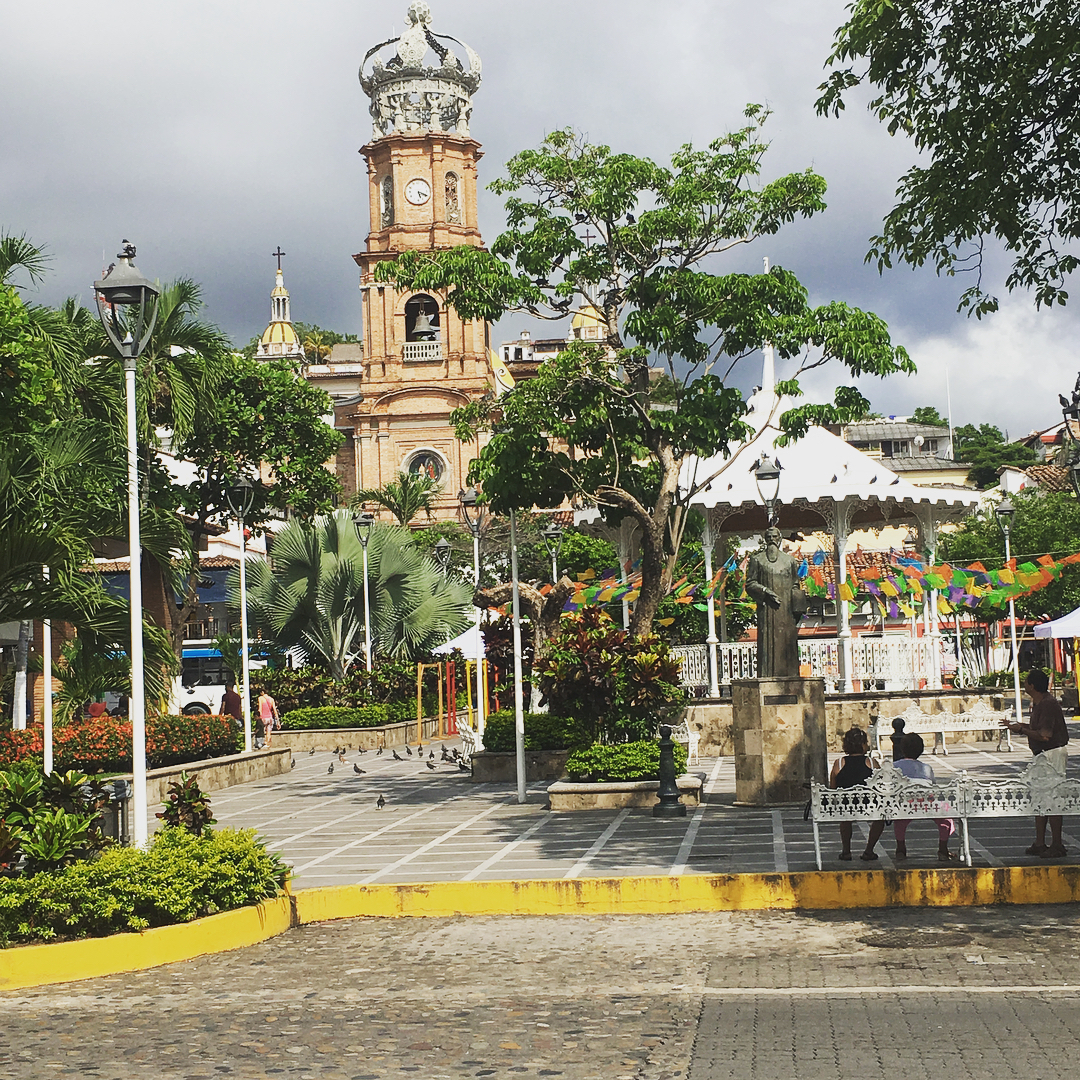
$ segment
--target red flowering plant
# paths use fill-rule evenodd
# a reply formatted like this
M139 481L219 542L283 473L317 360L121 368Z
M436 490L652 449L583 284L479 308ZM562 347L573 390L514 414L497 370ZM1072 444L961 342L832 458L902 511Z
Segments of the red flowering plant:
M0 768L19 761L35 758L41 758L43 754L43 743L42 732L40 728L33 727L23 730L0 730Z

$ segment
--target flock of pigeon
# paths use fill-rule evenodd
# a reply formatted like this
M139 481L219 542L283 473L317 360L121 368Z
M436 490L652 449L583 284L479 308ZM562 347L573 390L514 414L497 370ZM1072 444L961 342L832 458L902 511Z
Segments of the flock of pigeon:
M443 743L439 763L454 765L461 771L469 773L470 767L465 762L458 747L454 747L449 750ZM430 748L426 760L423 752L424 748L422 744L418 744L415 751L416 757L431 771L435 771L437 767L434 750ZM332 754L340 764L348 764L346 757L347 746L336 746ZM395 748L390 748L395 761L406 761L414 755L414 749L407 744L404 747L407 757L401 757ZM352 765L353 773L358 776L367 774L355 761ZM382 810L387 801L381 793L376 802L376 808ZM331 761L327 769L327 774L333 774L335 770L335 762ZM385 747L379 747L375 752L376 757L384 755ZM317 751L314 747L308 751L308 756L314 756ZM365 748L358 748L357 753L362 755L368 752ZM295 757L291 764L291 769L296 767Z

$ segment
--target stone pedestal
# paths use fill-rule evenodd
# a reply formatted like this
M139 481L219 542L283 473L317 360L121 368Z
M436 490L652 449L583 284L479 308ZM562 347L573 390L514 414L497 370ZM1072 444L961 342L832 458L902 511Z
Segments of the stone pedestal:
M812 778L824 783L827 779L826 717L823 679L795 678L736 680L732 682L733 726L736 780L736 805L760 806L804 802L809 799L808 783Z

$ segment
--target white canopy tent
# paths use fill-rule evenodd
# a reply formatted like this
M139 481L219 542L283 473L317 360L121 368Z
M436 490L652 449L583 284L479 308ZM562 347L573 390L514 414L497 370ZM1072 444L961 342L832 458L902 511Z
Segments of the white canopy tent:
M1069 638L1080 638L1080 607L1064 616L1050 622L1036 625L1034 632L1036 638L1052 638L1056 639Z
M764 532L767 514L755 481L754 466L763 453L780 463L779 525L782 530L828 530L834 537L837 582L847 580L847 539L855 528L912 523L918 528L923 546L936 558L937 530L942 523L966 518L980 502L981 493L968 489L918 487L904 479L822 427L812 427L803 438L783 448L774 445L781 433L776 420L790 402L778 400L771 391L760 391L750 400L751 418L760 418L758 433L727 456L719 454L707 459L689 458L683 468L679 488L707 515L704 542L707 578L712 578L712 551L714 535L733 534L745 537ZM844 691L853 692L851 638L847 605L839 602L840 673ZM711 693L718 694L714 605L710 599L708 608ZM940 656L936 594L930 596L928 629L934 640L933 657ZM940 688L940 670L935 668L930 683Z

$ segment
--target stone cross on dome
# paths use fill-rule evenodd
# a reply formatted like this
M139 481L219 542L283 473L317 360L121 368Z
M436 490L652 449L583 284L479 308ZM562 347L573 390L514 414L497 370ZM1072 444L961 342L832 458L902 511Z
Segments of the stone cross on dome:
M399 132L448 132L468 137L473 95L481 83L481 61L471 48L457 39L431 31L432 13L428 3L414 2L406 10L406 28L399 37L382 42L368 51L360 68L360 82L371 103L370 110L373 122L373 139ZM380 56L381 51L391 47L394 53ZM425 63L430 51L432 63Z

